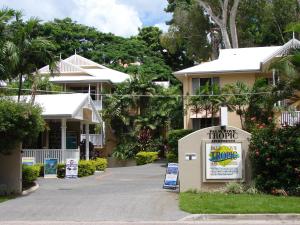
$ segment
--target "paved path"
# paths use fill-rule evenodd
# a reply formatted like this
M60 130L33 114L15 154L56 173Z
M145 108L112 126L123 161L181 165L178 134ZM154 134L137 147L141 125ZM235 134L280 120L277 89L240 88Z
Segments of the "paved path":
M158 163L136 167L110 168L104 173L89 177L74 180L58 179L39 179L40 188L35 192L27 196L14 199L0 204L0 224L4 224L4 221L172 221L180 219L187 215L178 209L178 194L171 191L163 190L162 185L164 177L165 169L162 164Z

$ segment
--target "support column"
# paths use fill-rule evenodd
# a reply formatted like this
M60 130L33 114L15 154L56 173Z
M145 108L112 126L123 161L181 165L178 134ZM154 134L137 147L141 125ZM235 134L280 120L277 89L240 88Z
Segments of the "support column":
M89 160L89 125L87 122L85 125L85 130L86 144L86 150L85 154L86 152L85 158L86 156L86 160Z
M62 119L61 120L61 143L62 157L63 161L65 161L65 157L66 145L66 132L67 128L66 123L66 119L64 118Z
M100 90L100 92L102 95L103 91L103 83L101 83ZM103 100L103 96L101 95L101 111L103 108L103 104L102 106Z
M99 101L100 94L99 89L99 83L97 83L96 86L96 100Z

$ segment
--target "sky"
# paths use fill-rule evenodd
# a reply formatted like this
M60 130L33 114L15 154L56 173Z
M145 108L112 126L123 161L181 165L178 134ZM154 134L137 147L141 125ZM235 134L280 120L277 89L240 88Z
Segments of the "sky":
M171 15L165 12L164 9L167 5L167 0L0 0L0 8L7 7L20 10L23 12L25 18L36 17L44 21L48 21L57 18L61 19L67 17L71 18L79 23L94 27L105 33L110 32L120 36L127 37L138 34L138 27L151 26L157 26L166 32L168 27L164 23L171 18Z

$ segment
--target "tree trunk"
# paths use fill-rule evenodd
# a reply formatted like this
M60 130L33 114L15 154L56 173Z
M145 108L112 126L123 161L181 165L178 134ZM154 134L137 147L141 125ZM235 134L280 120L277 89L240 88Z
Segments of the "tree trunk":
M232 48L229 37L227 30L227 29L226 25L222 25L220 28L222 36L223 42L225 48L228 49Z
M22 75L23 77L22 72L19 76L19 82L18 97L18 102L20 102L20 98L22 89L22 81L23 83L22 79Z
M236 18L239 2L241 0L235 0L232 8L230 14L230 30L232 43L232 47L234 48L238 48L238 39L236 25Z

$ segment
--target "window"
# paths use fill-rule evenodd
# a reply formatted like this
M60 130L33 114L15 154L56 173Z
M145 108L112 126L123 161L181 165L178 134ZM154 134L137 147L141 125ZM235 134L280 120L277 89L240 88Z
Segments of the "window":
M209 78L192 78L192 93L193 95L197 93L195 92L200 88L204 86L208 83L209 85L210 86L214 84L220 85L219 84L219 78L217 77L213 77Z
M218 116L217 118L193 118L192 121L193 130L197 130L208 127L213 126L213 125L216 126L220 124L220 120Z

